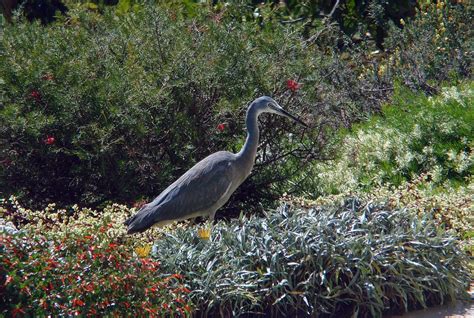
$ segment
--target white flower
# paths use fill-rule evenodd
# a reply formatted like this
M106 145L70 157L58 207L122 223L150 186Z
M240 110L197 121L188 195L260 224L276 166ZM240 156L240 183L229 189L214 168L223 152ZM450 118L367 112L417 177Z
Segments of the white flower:
M422 135L422 132L420 126L417 124L416 123L413 129L412 136L416 139L421 139Z
M433 153L433 149L432 146L425 146L422 151L424 153L422 154L428 155Z
M431 174L433 182L437 183L441 181L443 176L442 169L439 165L435 165L431 171Z
M449 161L454 161L456 159L457 153L452 149L451 149L446 153Z
M469 168L472 164L474 160L474 156L473 154L474 152L472 152L468 155L465 151L458 153L455 159L455 168L456 172L461 173L469 169Z

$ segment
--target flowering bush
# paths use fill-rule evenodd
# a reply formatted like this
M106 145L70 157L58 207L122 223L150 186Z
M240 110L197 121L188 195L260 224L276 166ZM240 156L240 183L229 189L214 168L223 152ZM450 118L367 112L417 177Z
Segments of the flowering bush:
M0 314L8 316L71 316L75 315L88 316L126 316L133 312L135 316L160 317L166 316L177 317L189 316L191 309L188 299L188 290L182 284L182 276L178 274L164 275L159 262L148 258L147 254L135 256L132 249L118 236L113 233L114 224L98 221L88 226L72 222L67 225L60 234L53 235L54 231L45 223L40 222L20 228L20 232L13 235L0 232L0 248L2 255L0 259Z
M379 68L382 72L394 76L405 85L416 90L421 90L429 94L439 93L439 87L434 83L456 80L472 76L472 50L469 38L472 27L469 21L474 9L465 1L455 1L440 0L438 1L418 1L415 17L406 21L401 20L401 29L393 25L385 42L385 46L394 53L379 64Z
M163 232L188 225L186 221L178 224L174 224L161 228L154 227L143 233L136 234L133 236L126 235L126 228L122 223L137 211L140 207L134 207L130 208L124 205L118 204L111 204L100 210L96 210L88 208L84 208L74 205L67 209L59 208L56 204L52 203L42 210L34 210L23 207L18 201L17 198L12 196L8 199L0 199L0 218L6 222L10 222L19 229L30 233L43 234L61 241L73 234L79 236L89 235L93 228L106 227L105 235L118 240L125 245L129 247L131 253L135 248L144 246L151 243L156 239L162 236ZM142 204L139 202L138 206Z
M283 25L268 33L258 31L258 24L252 21L236 24L230 17L222 20L208 19L226 12L204 5L191 17L186 17L184 7L144 4L131 12L120 14L109 7L100 12L86 9L82 6L72 6L67 16L46 27L19 20L5 26L1 45L5 52L0 60L0 181L0 191L8 195L15 194L28 206L42 207L51 201L65 206L79 203L96 207L107 201L130 203L140 198L150 199L199 160L215 151L224 149L237 152L245 141L244 117L247 104L260 95L272 95L288 108L300 108L300 113L311 113L310 100L298 91L291 96L284 81L302 71L313 72L318 69L302 67L308 62L319 63L310 51L298 47L301 37L291 37ZM286 157L280 175L290 175L297 172L297 157L314 156L317 130L305 132L306 142L289 155L282 146L288 144L288 131L300 136L302 129L281 119L265 121L272 133L262 133L262 140L268 150L258 161L259 179L250 180L239 190L242 201L258 201L281 191L271 185L273 181L283 186L287 178L276 181L274 159ZM283 58L291 53L295 58Z
M367 123L359 125L351 132L342 137L340 148L340 157L333 161L318 163L306 174L315 186L315 193L339 193L356 192L361 189L370 190L385 184L397 186L422 174L428 177L432 187L465 184L472 182L472 174L474 166L473 128L474 114L474 84L470 82L459 87L444 88L440 96L431 98L411 94L405 90L398 91L392 103L384 108L383 117L374 117Z

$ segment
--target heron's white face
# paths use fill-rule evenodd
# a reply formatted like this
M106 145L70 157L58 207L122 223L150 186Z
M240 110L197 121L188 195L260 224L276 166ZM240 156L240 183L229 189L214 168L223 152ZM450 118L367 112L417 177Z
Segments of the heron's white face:
M282 113L283 108L277 103L275 101L271 101L267 103L265 112L273 113L281 115Z
M266 96L263 96L254 101L256 109L257 109L258 113L266 112L271 113L277 114L291 119L307 127L307 125L299 119L285 110L274 100L270 97Z

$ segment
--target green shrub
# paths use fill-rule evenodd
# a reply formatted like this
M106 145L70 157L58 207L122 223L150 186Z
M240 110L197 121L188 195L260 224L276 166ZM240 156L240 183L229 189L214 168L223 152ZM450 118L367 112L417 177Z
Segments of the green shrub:
M79 234L73 230L60 239L41 232L40 225L33 231L22 230L17 234L11 235L0 232L0 315L8 317L23 316L111 316L128 316L132 311L135 316L145 317L156 316L187 317L191 310L187 295L189 291L181 284L182 279L181 275L163 275L160 263L149 258L138 258L131 253L129 247L123 244L115 237L108 234L111 224L83 228L83 234Z
M196 162L212 152L223 149L238 151L245 138L243 127L246 104L258 96L266 94L276 96L288 108L308 109L309 99L287 88L287 80L313 72L306 65L319 63L311 52L301 46L301 37L295 37L290 28L280 27L260 33L254 22L240 23L230 20L220 21L209 18L220 15L205 6L194 18L187 18L182 12L149 5L122 15L106 10L101 14L80 8L70 8L69 17L47 27L20 21L5 27L2 39L0 113L0 190L5 195L14 193L30 204L53 202L64 204L82 203L96 205L108 200L128 202L144 197L153 197ZM288 146L288 131L300 135L299 131L282 118L265 120L270 129L262 134L262 142L267 151L259 160L260 178L246 184L239 197L252 201L281 192L271 183L284 184L288 178L281 178L299 170L298 158L313 154L320 141L312 138L317 132L307 132L304 148L297 145L289 155L283 145ZM275 158L285 158L278 181L272 170ZM221 133L216 127L222 122L226 128ZM309 84L300 91L314 89Z
M76 4L70 1L68 15L45 27L18 19L4 26L0 47L0 192L6 197L13 193L29 206L53 202L63 205L79 203L95 206L111 201L129 203L138 199L153 197L200 159L217 150L238 151L244 140L243 119L246 103L261 95L272 95L285 107L301 114L313 128L305 131L290 125L284 118L262 117L261 149L253 175L234 195L229 209L247 210L271 203L284 192L300 193L314 186L313 179L305 177L306 167L314 160L333 158L327 147L334 130L342 126L350 127L353 123L379 111L382 103L390 96L394 78L406 76L395 70L406 69L414 61L399 54L413 52L417 65L423 69L423 81L436 88L440 80L469 77L470 64L468 55L451 53L444 36L436 40L446 49L416 51L418 40L414 35L438 22L438 9L429 9L434 18L427 19L420 13L402 30L394 29L394 39L385 53L377 53L370 35L357 40L346 36L336 24L329 21L282 23L270 6L261 7L263 16L247 19L237 13L248 8L175 1L155 4L130 1L113 8ZM457 6L443 6L440 10L451 39L456 39L463 49L468 41L466 26L468 8ZM286 84L289 79L301 84L294 90ZM415 89L424 85L410 85L412 80L403 82ZM224 132L217 129L218 124L224 124ZM432 54L425 64L423 56ZM429 34L425 38L422 43L429 43ZM456 72L461 64L465 71Z
M392 103L384 107L382 116L374 117L366 123L360 124L342 138L338 159L317 164L306 173L315 187L314 193L337 193L356 192L362 189L368 191L382 185L393 185L397 186L422 174L426 174L432 186L466 184L471 181L474 167L474 150L473 146L474 134L472 123L474 119L474 84L470 82L458 87L443 88L440 96L429 98L401 88L396 91Z
M392 210L385 206L362 203L353 199L336 208L313 206L308 209L296 209L285 205L261 218L256 217L244 218L227 223L220 222L213 228L210 242L198 240L194 229L180 229L155 242L155 258L162 262L163 270L170 273L186 273L185 282L191 290L189 296L195 307L197 316L238 316L264 313L268 316L339 316L378 317L387 312L402 312L412 309L445 302L464 296L470 280L466 257L459 247L456 239L439 227L427 215L422 219L405 209Z
M456 2L440 0L441 1L420 1L414 18L406 21L401 20L402 29L393 25L385 42L386 49L393 52L380 66L411 89L424 91L429 94L439 93L439 84L445 82L455 83L464 78L470 78L472 74L472 26L469 19L474 13L474 8L465 1Z

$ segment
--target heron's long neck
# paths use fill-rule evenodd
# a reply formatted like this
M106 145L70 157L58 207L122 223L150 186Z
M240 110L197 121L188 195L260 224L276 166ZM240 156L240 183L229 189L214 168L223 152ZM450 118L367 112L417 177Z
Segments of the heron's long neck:
M243 169L249 174L254 164L258 146L259 138L259 130L258 125L257 118L259 114L256 108L250 106L247 111L246 117L247 137L244 145L240 151L237 155L241 164Z

